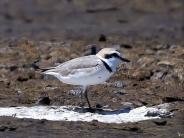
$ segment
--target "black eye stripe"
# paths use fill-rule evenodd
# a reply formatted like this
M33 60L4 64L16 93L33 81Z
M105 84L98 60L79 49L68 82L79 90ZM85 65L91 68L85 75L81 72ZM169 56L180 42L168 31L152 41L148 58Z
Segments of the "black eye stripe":
M118 57L120 56L116 53L113 53L112 56L114 57Z
M106 54L105 57L107 59L111 58L113 57L109 54Z
M116 53L111 53L113 54L106 54L105 57L107 59L114 57L118 57L120 56Z

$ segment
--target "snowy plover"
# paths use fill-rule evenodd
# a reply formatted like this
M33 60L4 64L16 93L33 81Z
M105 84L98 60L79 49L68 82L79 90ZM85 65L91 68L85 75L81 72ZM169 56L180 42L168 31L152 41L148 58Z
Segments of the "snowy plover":
M113 73L116 72L116 69L120 60L125 62L129 62L129 60L122 57L120 53L114 48L103 48L103 49L99 51L96 55L83 56L83 57L76 58L61 64L55 67L52 67L42 73L54 76L60 80L62 82L67 84L83 86L83 92L86 98L89 108L91 108L90 101L89 103L86 87L92 85L101 84L108 80Z

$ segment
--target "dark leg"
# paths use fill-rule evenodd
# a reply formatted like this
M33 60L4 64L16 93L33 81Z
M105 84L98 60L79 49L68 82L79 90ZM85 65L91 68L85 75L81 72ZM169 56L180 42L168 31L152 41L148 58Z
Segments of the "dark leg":
M83 92L80 93L81 102L83 102Z
M86 88L84 94L88 104L88 105L91 110L91 106L88 98L87 90Z
M84 91L85 93L85 87L82 92L80 94L80 102L79 106L82 107L84 107L83 96Z

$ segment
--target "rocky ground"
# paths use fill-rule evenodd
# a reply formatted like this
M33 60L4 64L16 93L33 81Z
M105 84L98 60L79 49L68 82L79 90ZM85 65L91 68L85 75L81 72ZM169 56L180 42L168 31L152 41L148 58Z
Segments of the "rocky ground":
M91 54L91 48L95 46L97 51L104 47L116 47L132 62L120 65L119 70L108 82L108 84L104 85L93 86L89 88L89 96L93 107L105 106L114 109L122 107L128 104L134 107L157 105L163 103L172 103L171 110L175 115L171 118L166 118L159 120L143 121L143 122L124 124L105 124L94 121L90 123L82 122L72 122L23 119L18 119L6 117L0 117L0 137L12 137L16 138L23 137L106 137L169 137L173 138L180 137L184 137L184 52L184 42L183 38L184 34L183 13L184 5L183 1L161 0L150 1L144 0L139 0L92 1L77 1L71 0L61 1L57 0L53 1L48 0L42 1L36 0L28 1L10 1L2 0L0 3L0 107L15 106L30 106L42 104L51 105L81 105L80 101L79 88L60 83L57 79L41 75L38 68L53 66L76 57Z

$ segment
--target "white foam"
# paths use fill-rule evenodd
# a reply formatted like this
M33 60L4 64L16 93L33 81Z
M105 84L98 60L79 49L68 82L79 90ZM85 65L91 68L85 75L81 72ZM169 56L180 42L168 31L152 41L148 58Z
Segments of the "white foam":
M145 120L161 118L161 116L167 115L167 116L172 114L167 111L168 105L169 104L164 104L152 107L148 107L144 106L126 111L124 110L118 110L114 111L110 110L103 111L103 114L99 113L101 112L96 113L92 113L88 112L80 113L74 110L75 107L71 106L43 106L23 107L4 107L0 108L0 116L10 116L18 118L26 118L39 119L43 119L57 121L85 121L90 122L94 120L105 123L119 123L136 122Z

